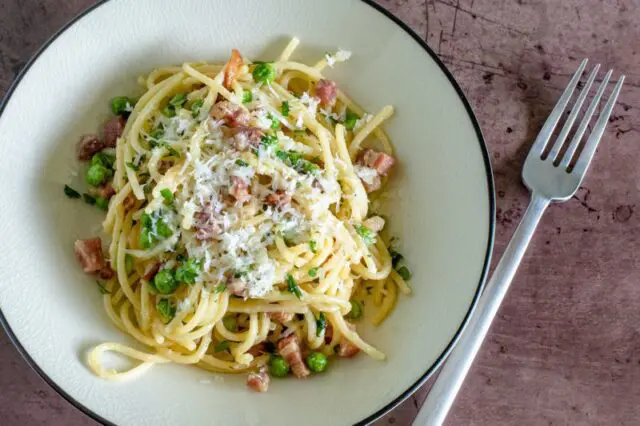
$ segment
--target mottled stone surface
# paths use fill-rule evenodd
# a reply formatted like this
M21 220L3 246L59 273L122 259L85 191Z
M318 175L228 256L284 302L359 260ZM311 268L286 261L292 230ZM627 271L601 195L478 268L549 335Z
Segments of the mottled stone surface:
M640 61L636 49L640 34L640 0L378 0L382 4L410 25L442 58L466 92L482 126L491 153L497 185L497 211L496 258L500 255L526 206L528 194L519 181L522 162L530 144L580 59L586 56L625 73L628 79L595 161L577 197L564 205L553 206L544 218L526 258L447 422L452 425L636 425L640 416L640 260L636 249L640 232L640 179L638 135L640 128ZM33 373L0 331L0 425L90 425L95 424L63 400ZM39 45L76 13L91 4L92 0L0 0L0 92L5 93L12 79ZM378 423L409 425L426 393L424 389Z

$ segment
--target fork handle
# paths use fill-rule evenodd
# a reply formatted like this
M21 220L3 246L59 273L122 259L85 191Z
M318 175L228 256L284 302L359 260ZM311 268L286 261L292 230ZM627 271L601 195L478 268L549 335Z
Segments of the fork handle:
M491 278L488 282L468 323L459 340L448 357L412 426L438 426L442 425L469 370L477 354L522 259L537 226L544 212L550 203L549 199L538 194L533 194L531 201L521 221L511 239Z

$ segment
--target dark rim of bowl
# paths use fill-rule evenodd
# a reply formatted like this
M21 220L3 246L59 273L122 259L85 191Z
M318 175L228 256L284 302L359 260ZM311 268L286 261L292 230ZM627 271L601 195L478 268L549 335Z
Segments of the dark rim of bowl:
M400 404L422 386L443 363L457 342L477 304L480 295L483 289L488 271L494 242L495 220L495 191L492 171L489 154L480 126L470 105L461 88L447 68L425 41L398 18L372 0L359 0L381 13L401 28L418 43L439 67L455 90L464 106L476 132L485 165L487 184L487 188L489 195L489 215L490 219L486 253L484 264L477 288L470 306L459 328L445 349L432 366L405 391L379 410L357 423L357 425L366 425L378 419ZM103 418L73 398L52 380L36 363L19 341L0 309L0 321L10 340L30 366L46 383L76 408L93 419L105 425L115 426L115 424ZM22 69L9 88L0 106L0 115L3 113L13 93L23 78L42 53L64 32L81 19L85 17L91 12L111 0L99 0L97 3L87 8L72 19L47 40Z

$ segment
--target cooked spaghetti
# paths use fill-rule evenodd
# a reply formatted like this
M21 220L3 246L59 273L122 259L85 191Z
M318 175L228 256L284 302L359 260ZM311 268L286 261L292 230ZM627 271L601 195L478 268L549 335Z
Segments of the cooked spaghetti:
M381 126L394 112L389 105L371 117L321 74L324 68L349 59L350 53L340 50L311 66L289 59L300 41L293 39L276 62L250 62L234 49L227 64L190 63L155 70L140 81L146 91L137 101L121 96L111 101L115 118L106 123L103 138L86 134L79 143L79 159L91 162L85 175L89 188L83 199L108 211L102 227L111 241L104 256L100 238L76 241L75 251L86 273L99 275L105 311L114 324L145 347L143 351L118 343L102 343L88 353L88 365L100 377L113 380L127 379L161 363L193 364L218 373L249 373L247 384L256 391L266 391L270 375L281 377L291 373L299 378L325 370L332 356L352 357L361 351L380 361L386 356L359 336L355 328L366 306L377 326L394 309L398 291L408 294L408 269L397 264L401 259L380 234L386 219L369 213L370 197L379 194L395 161L390 143ZM110 350L139 362L123 372L105 368L100 357ZM74 199L81 195L67 185L64 192Z

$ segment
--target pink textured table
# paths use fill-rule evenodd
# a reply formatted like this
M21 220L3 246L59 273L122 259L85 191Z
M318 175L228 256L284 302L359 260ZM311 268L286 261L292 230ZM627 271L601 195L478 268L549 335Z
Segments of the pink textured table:
M378 2L409 24L435 50L457 78L475 110L491 152L497 188L497 209L496 259L500 255L526 206L527 192L520 183L520 172L527 149L580 59L586 56L625 73L628 79L588 177L574 200L549 210L449 418L449 425L637 425L640 421L640 256L636 248L640 234L640 141L640 73L640 46L640 0L382 0ZM96 424L55 394L25 363L0 330L0 425L92 425ZM75 14L92 4L93 0L0 0L0 93L5 94L12 79L41 44ZM379 422L383 424L409 425L426 394L425 388Z

